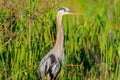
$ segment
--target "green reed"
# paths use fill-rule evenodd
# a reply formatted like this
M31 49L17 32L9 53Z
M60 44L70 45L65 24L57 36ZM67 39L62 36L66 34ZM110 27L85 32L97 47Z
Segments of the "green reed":
M54 45L57 37L56 36L57 28L55 20L57 9L62 6L68 6L72 9L78 11L78 15L67 15L63 17L64 33L64 45L65 59L65 63L60 73L59 78L61 80L68 80L66 79L73 80L94 80L98 79L102 80L107 79L114 80L118 80L120 77L120 40L120 15L119 17L120 11L120 0L114 0L116 1L111 0L107 1L101 0L94 1L84 0L76 0L65 1L55 7L55 3L59 1L51 1L44 7L44 2L38 0L32 1L25 0L24 2L18 1L9 1L3 5L4 0L0 2L2 5L0 9L0 80L9 79L17 80L24 79L34 79L34 80L38 79L37 75L38 65L41 60L46 54Z

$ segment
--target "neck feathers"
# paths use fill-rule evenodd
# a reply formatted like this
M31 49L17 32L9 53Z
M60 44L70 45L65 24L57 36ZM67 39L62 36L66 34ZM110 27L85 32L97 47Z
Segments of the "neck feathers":
M62 16L58 15L57 16L57 27L58 25L57 30L57 38L55 46L55 48L62 49L63 49L63 44L64 38L64 34L62 22Z

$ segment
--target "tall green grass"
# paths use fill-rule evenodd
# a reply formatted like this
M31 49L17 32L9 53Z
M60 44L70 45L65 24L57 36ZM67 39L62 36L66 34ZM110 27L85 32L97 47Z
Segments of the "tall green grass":
M56 1L51 0L47 2L39 0L27 0L21 1L9 0L6 2L2 0L0 3L0 59L0 80L9 79L17 80L24 79L34 79L34 80L38 79L37 76L38 65L41 60L48 51L54 46L56 39L57 28L55 20L57 9L63 6L66 6L71 9L75 10L80 14L76 15L67 15L63 17L64 33L64 45L65 59L65 63L60 73L59 78L61 80L89 80L87 79L94 80L98 79L103 80L120 80L120 15L119 17L120 11L120 0L108 0L110 1L99 0L93 1L95 0L88 1L90 0L73 0L60 2L60 0L54 0Z

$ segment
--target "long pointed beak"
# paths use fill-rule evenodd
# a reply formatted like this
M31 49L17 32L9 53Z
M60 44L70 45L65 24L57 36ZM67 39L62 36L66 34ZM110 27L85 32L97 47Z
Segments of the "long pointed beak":
M72 12L71 10L67 12L70 14L77 14L77 12L73 11Z

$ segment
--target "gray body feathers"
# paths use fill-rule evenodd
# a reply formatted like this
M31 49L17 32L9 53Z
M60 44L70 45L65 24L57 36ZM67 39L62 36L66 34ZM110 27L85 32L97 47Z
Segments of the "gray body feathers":
M62 64L60 59L56 56L55 57L54 52L53 54L51 50L42 60L41 63L40 63L38 68L40 68L38 70L40 71L38 72L39 74L38 73L39 79L46 79L48 77L52 79L53 77L55 79L60 71L61 69Z

